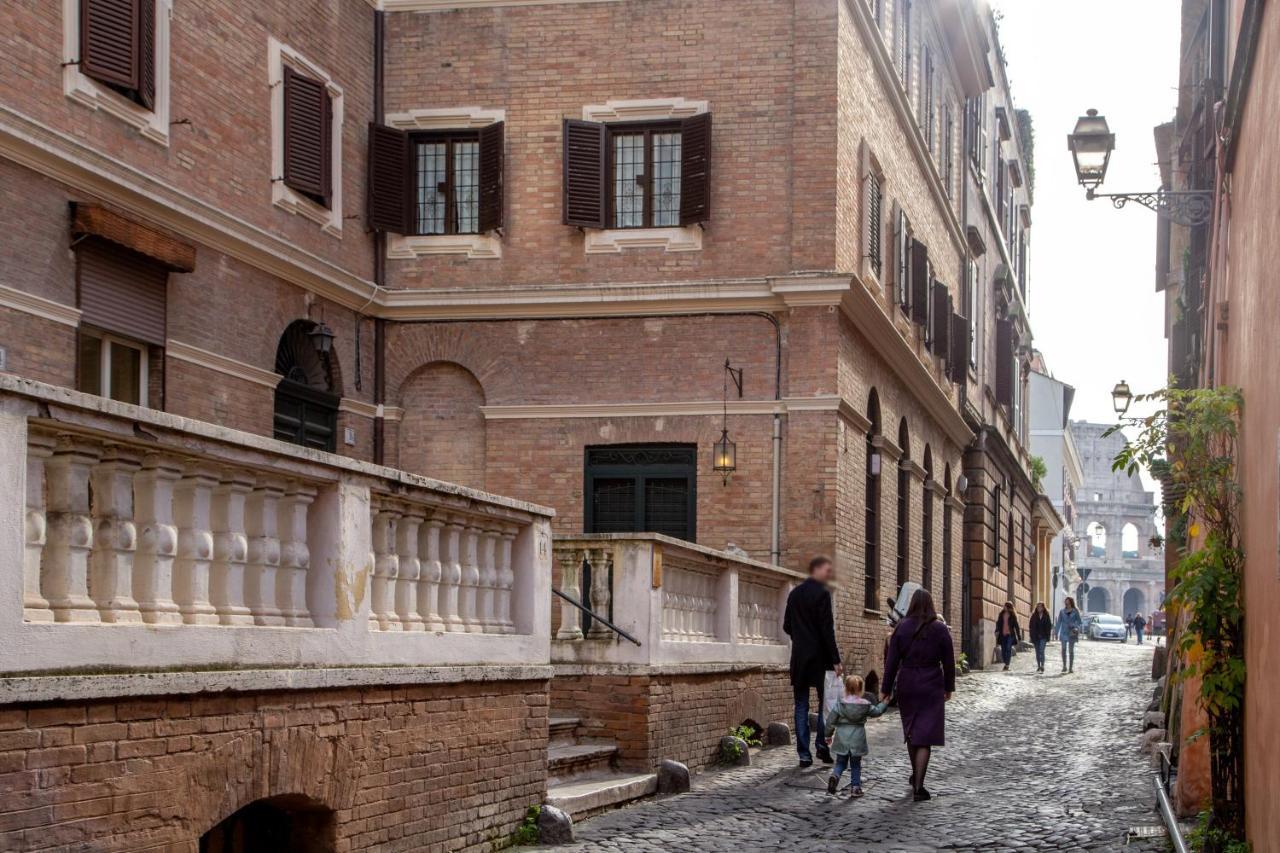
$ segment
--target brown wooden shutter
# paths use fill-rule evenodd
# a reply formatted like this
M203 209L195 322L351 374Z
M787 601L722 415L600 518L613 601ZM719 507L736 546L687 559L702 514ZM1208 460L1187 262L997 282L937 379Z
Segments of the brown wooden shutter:
M935 280L932 285L930 327L930 351L935 355L945 357L949 351L950 313L950 295L946 286Z
M139 71L138 102L147 109L154 110L156 97L156 0L140 0L139 33Z
M368 212L369 224L373 229L404 234L410 233L410 221L411 199L410 194L412 162L410 158L410 144L407 132L370 122L369 129L369 203Z
M967 318L957 314L951 314L950 352L948 370L949 377L951 381L958 384L964 381L967 375L967 369L970 339L970 323Z
M149 0L81 0L80 13L80 69L88 76L119 88L137 90L140 83L140 58L142 51L140 32L140 4Z
M997 402L1002 405L1013 405L1013 370L1014 362L1013 323L1009 320L996 320L995 383L995 394Z
M323 82L298 74L286 65L284 72L284 172L283 179L288 186L327 205L330 190L330 136L331 120L329 98Z
M926 245L913 238L911 242L911 254L910 258L911 316L914 322L923 325L927 324L929 309L929 291L931 279Z
M484 233L502 228L504 223L504 169L505 143L504 122L496 122L480 129L478 135L479 161L479 200L478 231Z
M604 229L606 214L606 141L605 124L567 119L563 122L563 224Z
M83 323L146 343L164 346L166 334L166 294L168 271L164 266L147 257L96 237L89 237L76 246L79 305Z
M710 113L703 113L681 120L681 181L680 224L684 226L709 221L711 209L710 188L710 160L712 119Z

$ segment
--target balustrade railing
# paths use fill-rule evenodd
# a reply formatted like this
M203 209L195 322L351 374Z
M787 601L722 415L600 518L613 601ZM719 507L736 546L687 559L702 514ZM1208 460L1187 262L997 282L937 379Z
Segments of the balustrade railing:
M12 610L0 599L0 642L18 654L5 655L0 672L100 666L210 665L546 662L548 649L550 563L549 510L253 436L9 377L0 377L0 467L7 483L26 483L19 492L0 492L0 513L24 523L0 529L24 530L20 545L0 540L0 566L14 565ZM21 565L21 607L15 582Z
M641 640L639 648L623 642L605 626L591 623L584 632L582 612L562 599L551 657L558 663L644 663L653 664L784 663L787 658L787 640L780 627L786 595L802 576L788 570L656 534L595 534L556 538L557 589Z

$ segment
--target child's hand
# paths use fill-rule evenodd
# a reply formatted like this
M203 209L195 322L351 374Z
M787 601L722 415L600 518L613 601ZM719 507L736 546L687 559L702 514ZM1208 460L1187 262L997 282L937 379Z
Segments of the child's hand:
M829 747L833 742L833 738L827 738L826 743Z

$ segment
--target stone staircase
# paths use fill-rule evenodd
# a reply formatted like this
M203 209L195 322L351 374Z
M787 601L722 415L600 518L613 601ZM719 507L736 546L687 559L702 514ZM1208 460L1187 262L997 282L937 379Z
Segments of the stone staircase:
M657 776L653 773L634 773L616 769L618 750L615 742L582 738L580 733L581 719L577 715L553 712L549 721L548 769L549 773L547 803L565 811L576 821L649 795L657 790Z

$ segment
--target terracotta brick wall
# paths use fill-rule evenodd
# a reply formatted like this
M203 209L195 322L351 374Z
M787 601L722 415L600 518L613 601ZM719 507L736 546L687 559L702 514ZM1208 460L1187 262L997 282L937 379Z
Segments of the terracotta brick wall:
M27 705L0 709L0 850L72 849L90 851L164 849L196 851L201 834L253 800L283 794L301 794L336 810L337 850L484 850L516 828L528 806L540 802L545 791L548 690L546 682L495 682Z

